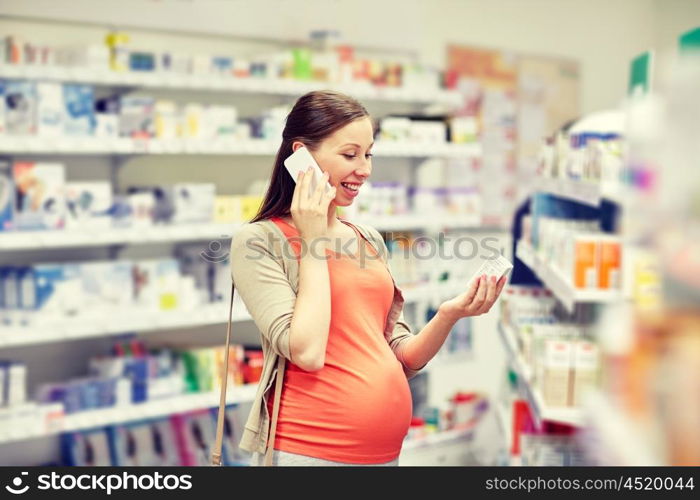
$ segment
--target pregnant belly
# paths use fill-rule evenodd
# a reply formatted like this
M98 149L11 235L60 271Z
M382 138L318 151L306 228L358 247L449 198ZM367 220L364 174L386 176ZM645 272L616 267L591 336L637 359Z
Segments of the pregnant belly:
M409 426L412 412L411 396L408 382L398 361L395 358L362 365L362 371L328 361L323 369L317 372L306 372L292 365L287 370L278 427L281 438L306 446L332 447L348 456L374 454L379 458L398 453Z

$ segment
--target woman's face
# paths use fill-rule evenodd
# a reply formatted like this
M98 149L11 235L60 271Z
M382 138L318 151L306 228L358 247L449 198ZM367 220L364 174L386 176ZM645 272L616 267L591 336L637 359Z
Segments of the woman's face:
M353 121L335 132L324 140L316 151L311 152L322 171L329 173L329 183L336 188L336 196L332 203L338 206L347 206L352 204L353 200L371 173L372 168L371 159L371 149L374 143L372 126L369 116ZM303 145L301 142L293 142L294 151Z

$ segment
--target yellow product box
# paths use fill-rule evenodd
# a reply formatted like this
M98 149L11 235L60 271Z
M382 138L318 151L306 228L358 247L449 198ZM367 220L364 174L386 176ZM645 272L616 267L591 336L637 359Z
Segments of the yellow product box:
M243 209L242 208L242 197L235 195L219 195L215 197L214 208L214 215L213 219L215 223L227 223L238 222L242 220Z
M241 197L241 213L242 221L245 222L250 221L257 213L263 202L264 197L260 196L245 195Z

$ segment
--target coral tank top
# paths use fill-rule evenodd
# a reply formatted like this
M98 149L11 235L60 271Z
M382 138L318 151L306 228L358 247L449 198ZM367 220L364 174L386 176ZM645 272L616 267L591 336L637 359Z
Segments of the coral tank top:
M393 299L393 280L381 258L367 258L360 266L360 247L353 257L327 249L331 297L331 320L324 368L315 372L307 372L287 360L274 449L333 461L362 464L384 463L398 458L412 415L412 403L408 382L401 365L382 333ZM272 218L288 238L298 257L300 247L298 230L280 218ZM378 255L372 246L351 223L344 222L353 228L361 245L366 245L365 255ZM271 414L273 398L269 398L268 407Z

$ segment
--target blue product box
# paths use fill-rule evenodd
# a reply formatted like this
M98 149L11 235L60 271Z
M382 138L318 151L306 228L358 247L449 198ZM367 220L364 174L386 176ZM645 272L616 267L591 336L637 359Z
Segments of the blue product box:
M64 109L64 131L66 135L75 136L89 136L93 135L96 120L94 114L94 95L92 86L77 84L64 84L63 89Z
M6 86L6 81L1 79L0 80L0 134L6 133L6 104L5 100Z
M5 84L5 91L4 95L5 107L5 130L8 135L33 135L37 133L37 93L36 84L30 81L8 80Z
M148 358L127 358L125 363L124 372L124 376L130 379L132 383L132 402L135 403L145 401L148 399L148 393L147 389L148 385Z
M14 225L13 218L14 199L15 191L13 179L11 161L0 158L0 232L5 231L12 230Z
M20 308L25 311L41 311L43 316L49 317L53 314L58 315L75 315L83 305L80 295L80 266L76 264L41 264L21 269L18 278L20 282Z
M62 229L65 222L65 168L63 164L57 163L31 162L16 162L13 166L14 201L15 205L14 224L16 228L36 230L49 229Z
M94 430L61 434L61 452L64 464L70 466L112 466L112 455L110 451L110 440L106 429L101 428Z

